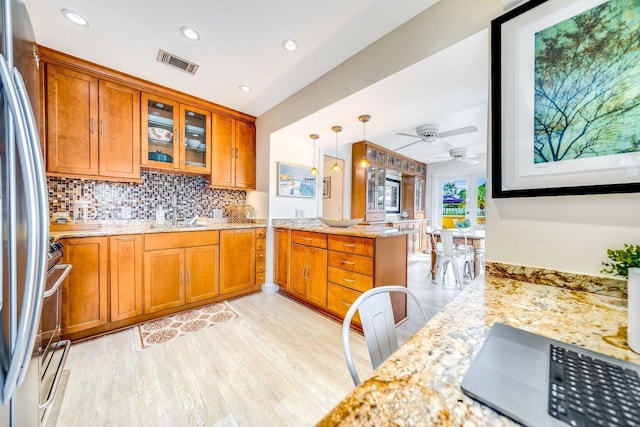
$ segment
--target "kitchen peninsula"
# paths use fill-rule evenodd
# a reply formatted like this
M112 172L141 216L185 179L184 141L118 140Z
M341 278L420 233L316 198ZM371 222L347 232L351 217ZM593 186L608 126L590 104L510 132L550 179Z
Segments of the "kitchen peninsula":
M627 299L572 290L562 287L536 284L489 275L474 280L461 294L434 317L319 422L318 426L347 425L351 426L392 425L430 426L437 425L475 425L510 426L516 423L463 394L460 383L473 358L480 348L491 326L497 321L635 363L640 363L640 356L629 349L626 343Z
M274 283L278 284L282 292L309 307L338 320L342 320L350 306L361 293L373 287L388 285L407 286L407 238L418 231L413 229L402 229L397 227L358 225L347 228L321 226L315 221L299 223L289 220L274 220ZM394 313L396 322L402 321L406 316L406 295L394 295L393 299ZM359 317L354 319L354 326L359 327Z

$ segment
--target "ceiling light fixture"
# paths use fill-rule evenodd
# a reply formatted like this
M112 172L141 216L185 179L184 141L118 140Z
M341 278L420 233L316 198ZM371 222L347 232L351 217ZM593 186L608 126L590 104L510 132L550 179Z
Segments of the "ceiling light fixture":
M370 121L371 116L369 115L362 115L358 117L358 120L363 123L363 141L366 141L366 122ZM361 167L367 167L372 166L367 158L367 156L366 151L359 163L360 168Z
M194 41L199 39L200 37L199 33L194 29L188 26L184 26L180 28L180 32L184 35L183 36L190 40Z
M336 133L336 153L335 157L336 161L335 161L334 165L331 166L330 171L331 172L342 172L342 168L338 162L338 133L342 131L342 127L340 126L332 126L332 131Z
M316 167L316 141L319 137L319 135L317 134L310 134L309 137L314 140L312 141L314 142L313 149L314 156L313 157L313 166L310 171L310 175L315 175L313 176L319 175L319 171Z
M250 86L246 85L240 85L239 88L240 91L245 92L250 92L252 90Z
M88 20L76 12L68 9L62 9L61 12L65 17L71 21L76 24L84 27L88 27L90 25L89 24Z
M291 52L295 51L297 48L297 43L295 40L291 39L287 39L282 42L282 44L283 48L288 51Z

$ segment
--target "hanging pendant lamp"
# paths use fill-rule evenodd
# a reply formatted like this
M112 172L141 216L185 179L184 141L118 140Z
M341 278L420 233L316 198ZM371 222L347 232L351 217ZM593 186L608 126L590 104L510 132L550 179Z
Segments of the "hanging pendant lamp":
M342 172L342 168L338 162L338 133L342 131L342 127L340 126L332 126L332 131L336 133L336 146L335 157L336 161L335 161L334 165L331 166L330 171L331 172Z
M320 171L316 168L316 141L319 137L319 135L317 134L310 134L309 136L313 141L314 145L313 146L313 150L314 154L313 159L313 166L309 172L310 175L315 175L313 176L319 175Z
M363 123L363 141L366 141L366 122L370 121L371 116L369 115L362 115L358 117L358 120ZM366 151L359 163L360 168L361 167L367 167L372 166L367 158L367 154Z

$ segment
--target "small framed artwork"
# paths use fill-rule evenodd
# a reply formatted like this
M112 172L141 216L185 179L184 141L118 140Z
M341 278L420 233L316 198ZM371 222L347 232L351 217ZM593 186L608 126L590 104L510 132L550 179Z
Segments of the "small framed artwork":
M323 198L331 198L331 177L324 177L323 180Z
M316 197L316 176L309 174L311 167L301 166L280 162L278 162L278 196L297 197L313 198Z
M492 194L494 198L640 192L640 36L640 4L635 0L531 0L491 21L491 62Z

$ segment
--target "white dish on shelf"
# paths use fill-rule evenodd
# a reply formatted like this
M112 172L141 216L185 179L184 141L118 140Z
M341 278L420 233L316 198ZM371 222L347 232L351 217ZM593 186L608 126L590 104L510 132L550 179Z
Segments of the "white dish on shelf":
M164 145L168 145L172 144L172 141L168 141L158 140L150 137L148 138L149 142Z
M186 142L186 144L189 148L196 149L200 146L201 142L200 140L196 139L187 138L185 142Z
M364 218L346 219L332 219L321 217L317 217L321 222L331 227L340 227L344 228L352 226L357 224L361 222Z
M186 125L185 127L187 132L193 135L194 136L203 136L205 131L204 130L203 128L190 125Z
M206 167L206 165L205 163L189 161L185 161L185 164L189 166Z
M154 139L158 141L166 142L170 142L173 137L173 133L169 130L163 128L157 127L148 127L148 135L150 139Z
M149 114L148 117L148 122L151 124L155 124L159 125L166 126L173 128L173 120L168 118L163 117L156 115Z

